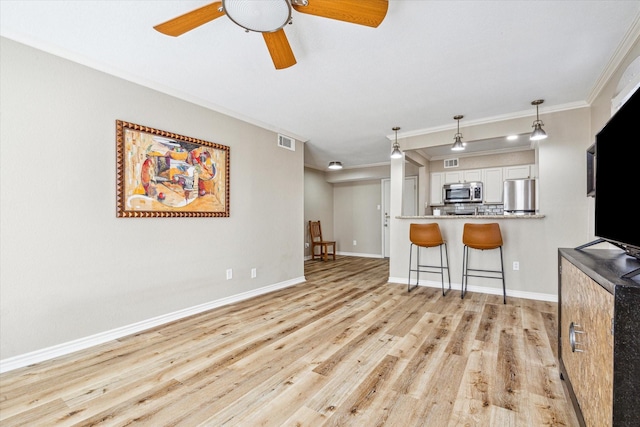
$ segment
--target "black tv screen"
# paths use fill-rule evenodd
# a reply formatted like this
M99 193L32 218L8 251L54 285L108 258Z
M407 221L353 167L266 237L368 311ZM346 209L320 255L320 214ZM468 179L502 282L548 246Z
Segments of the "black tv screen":
M640 199L640 89L637 89L596 136L595 154L596 158L595 177L595 235L626 250L629 255L640 258L640 211L637 207Z

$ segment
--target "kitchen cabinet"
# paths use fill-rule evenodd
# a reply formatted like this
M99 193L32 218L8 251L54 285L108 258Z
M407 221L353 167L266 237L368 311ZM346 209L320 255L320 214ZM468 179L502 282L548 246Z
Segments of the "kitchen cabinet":
M438 206L443 204L442 197L442 190L444 183L444 173L440 172L431 173L430 188L430 205L434 206L434 205Z
M494 203L499 204L503 203L503 168L490 168L482 170L482 177L484 196L484 203Z
M516 166L512 166L504 167L504 179L524 179L533 177L531 169L531 165L520 165Z
M640 419L640 406L637 401L640 373L640 339L637 334L640 323L640 281L620 277L634 268L640 267L640 263L618 250L586 249L558 249L559 272L558 335L558 355L561 376L565 381L581 425L586 426L637 426Z
M470 170L448 171L444 172L444 180L443 184L459 183L468 182L476 182L482 180L482 169L473 169L475 170Z
M475 182L482 181L482 170L480 169L477 169L473 170L467 170L463 171L463 182Z
M444 180L443 184L445 184L458 183L463 182L463 178L464 176L463 171L446 171L448 172L444 172Z
M431 173L430 198L430 205L442 205L442 186L446 184L478 181L483 182L484 190L484 203L491 204L503 204L503 181L507 179L517 179L534 177L536 173L536 165L519 165L513 166L478 169L463 170L436 172Z

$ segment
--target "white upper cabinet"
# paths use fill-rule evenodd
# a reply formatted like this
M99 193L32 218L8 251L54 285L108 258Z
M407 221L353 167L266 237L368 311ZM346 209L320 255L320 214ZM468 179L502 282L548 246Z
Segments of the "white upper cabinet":
M444 171L444 184L460 183L467 182L476 182L482 180L482 169L477 169L473 170L446 171Z
M443 205L442 196L442 190L444 183L444 173L440 172L432 173L431 172L430 195L430 205Z
M482 181L482 170L480 169L476 169L474 170L467 170L463 171L463 181L466 182L477 182Z
M448 172L444 172L444 180L443 184L448 184L464 182L463 181L464 176L463 171L446 171Z
M503 168L490 168L482 170L483 174L482 183L483 181L484 199L484 203L496 203L498 204L503 203Z
M520 165L518 166L514 166L504 167L504 180L511 179L524 179L533 177L531 165Z

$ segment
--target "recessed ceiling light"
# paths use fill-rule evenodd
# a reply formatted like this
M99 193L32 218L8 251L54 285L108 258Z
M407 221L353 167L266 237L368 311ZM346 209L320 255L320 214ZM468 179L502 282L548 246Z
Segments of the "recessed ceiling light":
M518 139L518 135L508 135L506 139L510 141L513 141Z

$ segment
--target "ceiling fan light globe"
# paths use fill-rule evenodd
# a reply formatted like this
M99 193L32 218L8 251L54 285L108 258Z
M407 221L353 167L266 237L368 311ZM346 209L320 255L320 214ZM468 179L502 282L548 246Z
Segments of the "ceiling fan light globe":
M260 32L274 32L284 27L287 23L291 21L291 3L287 0L222 0L222 6L226 14L233 22L249 31Z

